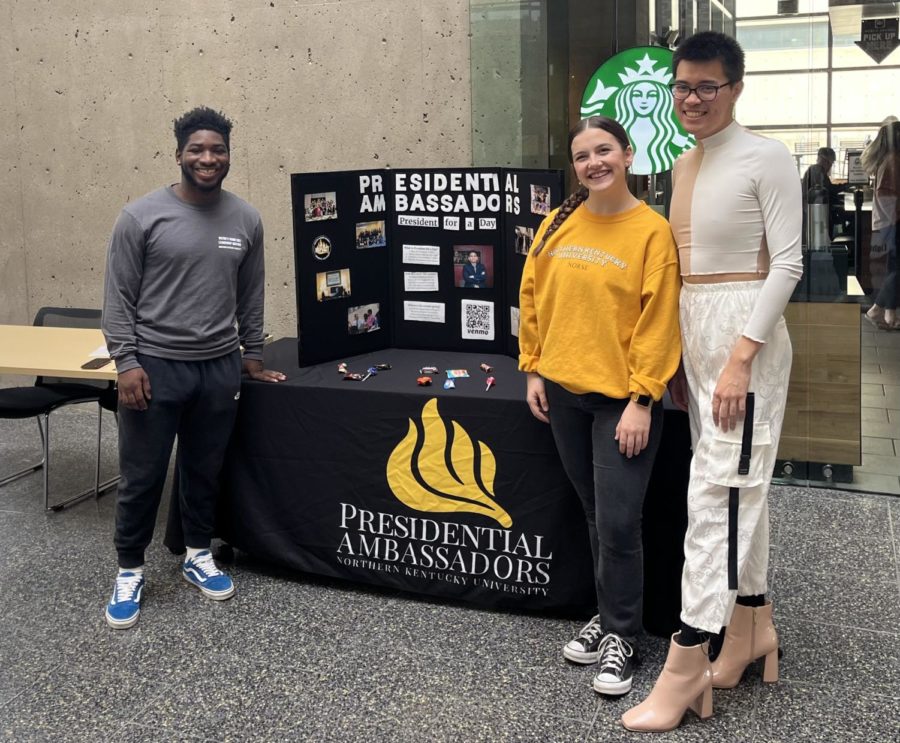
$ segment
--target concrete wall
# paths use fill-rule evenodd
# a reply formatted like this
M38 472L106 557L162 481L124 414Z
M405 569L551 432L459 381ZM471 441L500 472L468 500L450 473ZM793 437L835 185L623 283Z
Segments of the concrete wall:
M0 323L28 323L41 305L100 307L107 236L122 204L180 177L174 159L173 118L199 103L220 109L236 122L232 137L232 169L225 185L262 211L267 237L267 330L277 336L296 334L296 320L289 174L293 172L377 167L456 166L471 164L468 0L158 0L152 4L124 0L4 0L0 8Z

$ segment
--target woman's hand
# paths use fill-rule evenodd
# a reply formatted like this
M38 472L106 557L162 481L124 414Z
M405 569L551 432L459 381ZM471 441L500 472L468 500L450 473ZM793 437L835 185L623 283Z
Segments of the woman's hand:
M549 406L547 400L544 381L542 377L537 373L529 372L527 375L527 385L526 400L534 417L543 422L549 423Z
M636 456L646 448L648 441L651 422L651 413L649 408L630 401L626 407L616 427L615 440L619 442L619 451L628 458Z

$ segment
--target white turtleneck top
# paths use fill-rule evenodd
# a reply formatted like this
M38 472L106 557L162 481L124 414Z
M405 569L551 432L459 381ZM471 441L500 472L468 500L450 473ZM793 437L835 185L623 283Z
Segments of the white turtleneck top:
M764 280L756 305L742 332L747 338L764 343L782 314L802 273L801 233L802 225L801 186L793 159L783 143L756 134L733 122L723 130L698 142L698 146L679 157L674 168L670 221L678 248L682 276L717 276L724 281L732 274L735 280Z

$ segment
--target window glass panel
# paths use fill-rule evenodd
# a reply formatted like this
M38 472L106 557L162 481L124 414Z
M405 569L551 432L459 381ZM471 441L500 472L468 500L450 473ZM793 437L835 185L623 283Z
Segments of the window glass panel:
M737 118L744 126L773 127L822 122L827 121L827 74L798 72L797 73L748 75L745 79L745 86L737 105Z
M745 51L747 71L757 71L820 68L827 66L828 28L827 17L771 19L737 23L737 39Z
M770 15L777 15L778 9L778 0L737 0L736 7L736 18L754 17ZM798 13L828 12L829 0L798 0Z
M880 69L876 72L863 70L857 71L834 71L833 76L833 105L832 118L835 123L880 122L887 116L900 114L900 97L896 94L900 87L900 68L894 69Z

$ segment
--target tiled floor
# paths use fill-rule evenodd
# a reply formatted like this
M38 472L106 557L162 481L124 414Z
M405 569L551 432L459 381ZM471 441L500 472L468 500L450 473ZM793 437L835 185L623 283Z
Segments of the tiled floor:
M858 489L900 495L900 332L895 331L877 330L862 317L862 339L861 379L862 385L862 466L854 469L854 482L851 487Z
M664 660L665 640L646 638L644 663L632 694L620 700L600 699L590 688L592 671L563 662L560 647L585 618L498 613L286 573L239 553L233 570L239 593L223 604L205 600L179 578L177 560L156 542L149 556L145 609L133 630L113 631L101 619L115 564L112 546L113 497L89 501L59 513L43 513L38 474L0 489L0 741L427 741L647 741L617 725L619 714L647 693ZM703 724L690 714L678 731L651 738L655 741L865 742L900 741L900 499L869 494L774 487L772 499L772 595L785 653L779 684L764 687L755 668L736 690L715 692L715 716ZM89 477L93 422L88 412L65 411L56 427L58 489ZM33 423L0 421L0 468L24 458L26 446L37 444ZM104 452L112 455L113 425Z

